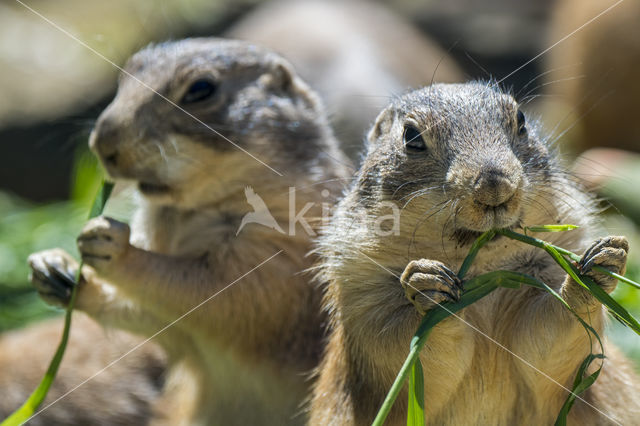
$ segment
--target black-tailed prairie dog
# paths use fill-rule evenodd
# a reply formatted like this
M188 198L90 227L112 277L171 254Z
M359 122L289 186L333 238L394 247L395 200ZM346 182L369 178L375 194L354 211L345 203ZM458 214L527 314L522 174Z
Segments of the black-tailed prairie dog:
M571 232L544 234L553 243L584 255L582 269L609 293L616 287L617 281L590 268L600 264L616 272L624 272L628 247L625 237L596 238L592 233L595 211L594 202L564 170L556 154L546 146L535 122L527 121L514 98L498 89L495 83L474 82L460 85L434 85L406 94L381 112L368 137L368 152L356 181L339 206L317 249L322 256L319 276L328 286L324 307L330 314L331 336L315 388L311 411L311 425L367 425L372 421L408 353L410 340L424 313L443 300L457 300L464 285L452 271L457 271L476 236L492 228L517 228L533 224L573 223L581 227ZM500 289L436 326L420 356L424 372L426 418L428 425L542 425L553 423L573 382L580 364L590 352L589 336L568 310L546 292L530 288ZM466 278L501 269L526 272L554 288L601 334L606 313L600 304L562 271L544 251L503 237L494 240L481 249ZM569 414L571 424L636 424L640 413L638 380L627 360L608 344L605 348L607 357L599 380L581 396ZM407 392L399 396L388 419L388 425L406 424Z
M310 266L312 258L306 256L323 208L342 189L347 164L328 125L319 100L285 60L270 51L245 42L216 39L190 39L147 47L133 56L124 68L116 97L99 118L89 144L113 179L135 183L140 205L130 226L102 216L89 222L77 241L85 266L76 306L103 324L154 338L167 351L172 368L168 381L178 388L162 403L170 424L298 424L306 421L299 404L307 397L309 384L308 371L316 365L321 351L323 332L319 290L301 272ZM64 280L50 281L44 275L53 270L73 271L77 264L64 252L53 250L35 254L30 259L36 285L41 291L56 294L56 287L68 285ZM252 210L246 192L248 186L257 194L281 229L249 222L240 230L242 218Z

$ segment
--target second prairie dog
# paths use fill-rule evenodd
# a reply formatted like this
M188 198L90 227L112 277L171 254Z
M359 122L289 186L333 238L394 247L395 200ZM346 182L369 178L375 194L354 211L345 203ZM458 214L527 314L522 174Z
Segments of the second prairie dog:
M582 269L609 293L616 287L616 280L590 269L596 263L617 272L624 272L628 247L625 237L609 237L596 240L592 233L595 209L593 201L563 169L556 154L546 146L536 124L527 121L515 100L491 83L471 83L460 85L436 85L408 93L382 111L368 136L368 152L356 181L340 204L318 249L322 256L319 277L328 284L325 306L330 315L331 335L313 395L311 425L370 425L407 355L411 338L423 314L438 302L458 299L463 284L454 276L475 237L488 229L552 223L572 223L581 227L571 232L544 234L544 239L583 255ZM589 337L577 320L551 295L525 286L521 289L499 289L435 327L420 357L424 371L426 419L429 425L476 425L553 424L570 388L578 368L590 350ZM501 269L523 272L540 279L558 291L602 336L605 314L601 305L566 275L544 251L501 236L481 249L466 278ZM571 425L620 424L636 424L640 411L638 402L639 382L629 362L609 344L600 379L581 396L589 405L577 399L569 417ZM406 424L407 395L405 390L397 399L386 425ZM397 206L399 219L391 223L392 205ZM485 336L505 345L505 351ZM533 365L561 385L534 370Z
M329 202L343 185L345 160L328 125L319 99L281 57L267 50L245 42L216 39L190 39L148 47L131 57L126 66L115 98L98 119L90 144L111 176L117 180L136 183L140 204L131 226L103 217L89 221L79 238L79 247L85 266L76 306L103 324L152 337L170 323L170 327L154 338L168 353L172 370L168 382L178 387L163 403L170 424L300 424L306 420L299 407L308 393L308 371L316 365L321 351L323 332L319 292L301 272L310 266L310 234L300 223L291 227L290 206L295 195L295 212L312 203L305 216L317 227L323 202ZM30 257L36 287L44 293L53 294L60 284L46 279L46 274L57 269L59 278L78 267L66 253L54 249ZM282 231L250 222L240 229L243 217L253 210L266 214L255 198L260 197Z
M447 53L404 19L377 3L360 1L288 0L265 3L228 31L230 37L249 40L274 49L291 61L303 78L319 91L326 103L330 118L345 152L354 160L361 154L365 132L380 111L391 98L405 92L409 87L420 87L433 81L449 83L463 81L463 74Z

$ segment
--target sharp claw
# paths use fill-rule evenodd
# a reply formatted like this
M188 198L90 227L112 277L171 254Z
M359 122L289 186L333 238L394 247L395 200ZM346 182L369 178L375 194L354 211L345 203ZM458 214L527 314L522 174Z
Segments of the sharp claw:
M75 277L68 271L64 271L60 270L57 268L51 268L49 271L61 282L65 285L68 286L72 287L76 285Z

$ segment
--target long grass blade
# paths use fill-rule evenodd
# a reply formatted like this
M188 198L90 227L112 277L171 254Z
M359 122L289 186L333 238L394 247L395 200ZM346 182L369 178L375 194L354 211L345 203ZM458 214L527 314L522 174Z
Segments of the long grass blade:
M580 260L579 256L567 250L559 248L544 241L509 230L504 229L496 231L506 236L543 249L548 252L559 265L580 285L584 287L614 315L619 320L630 327L633 331L640 335L640 323L624 308L599 286L588 277L580 274L580 271L563 256L564 255L575 261ZM594 268L613 277L617 278L621 276L599 266L595 266ZM623 277L625 282L631 282L636 287L640 288L640 284Z
M560 232L569 231L580 227L576 225L566 224L557 224L555 225L548 225L528 226L524 227L525 233L528 232Z
M51 386L55 378L67 346L71 323L72 312L76 297L77 291L77 284L72 291L70 301L66 309L63 333L57 349L43 378L37 387L22 406L1 423L0 426L15 426L22 425L32 417L46 397ZM102 213L113 188L113 184L109 182L103 182L90 210L89 218L95 217ZM79 283L82 264L80 264L76 278L76 283Z
M410 415L407 418L407 426L425 426L424 404L425 402L424 393L424 378L422 366L419 357L413 364L409 378L409 400L408 411Z
M597 359L604 360L604 354L595 354L591 353L582 363L579 369L573 384L572 391L566 400L562 407L554 425L557 426L567 426L567 417L570 410L574 403L577 396L583 392L595 382L601 371L601 366L593 373L585 377L586 371L594 360Z

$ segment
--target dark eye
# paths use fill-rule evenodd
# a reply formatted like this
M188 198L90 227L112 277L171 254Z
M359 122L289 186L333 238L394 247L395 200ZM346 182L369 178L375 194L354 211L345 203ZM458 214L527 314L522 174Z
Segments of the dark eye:
M212 97L216 90L216 85L212 82L208 80L202 80L198 80L191 84L191 85L187 91L183 96L181 100L181 104L188 104L200 102Z
M404 136L403 134L405 149L413 151L422 151L426 150L426 145L421 133L414 127L410 125L406 125L404 129Z
M527 130L525 126L525 117L523 113L519 110L517 112L517 123L518 133L519 135L523 135L525 134Z

